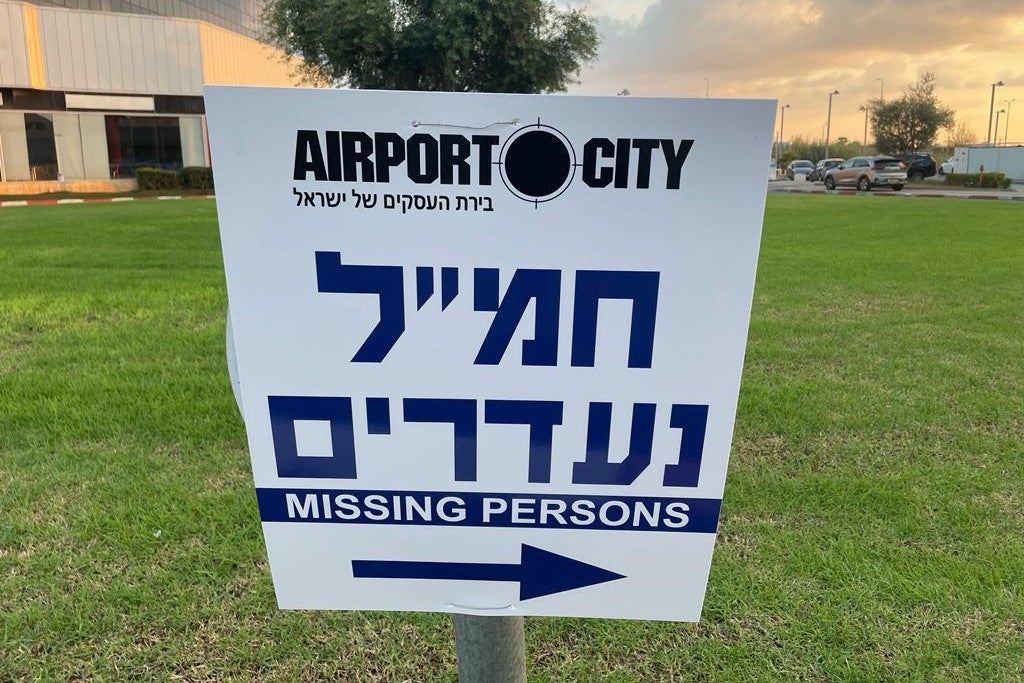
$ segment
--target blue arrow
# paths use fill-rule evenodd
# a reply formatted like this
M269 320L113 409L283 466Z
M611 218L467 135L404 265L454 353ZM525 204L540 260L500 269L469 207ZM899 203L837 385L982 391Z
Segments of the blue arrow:
M381 578L520 582L520 601L625 578L623 575L529 545L523 544L521 548L521 559L519 564L505 564L364 560L352 560L352 569L354 578Z

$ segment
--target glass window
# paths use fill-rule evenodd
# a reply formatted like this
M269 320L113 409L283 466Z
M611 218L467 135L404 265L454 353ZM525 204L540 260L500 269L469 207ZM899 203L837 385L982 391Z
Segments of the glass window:
M51 116L40 114L25 114L25 128L31 180L56 180L58 176L57 157L53 125Z
M176 170L182 168L183 158L179 120L175 117L143 117L110 115L105 117L108 155L111 177L115 178L134 177L136 169L140 167L152 167Z

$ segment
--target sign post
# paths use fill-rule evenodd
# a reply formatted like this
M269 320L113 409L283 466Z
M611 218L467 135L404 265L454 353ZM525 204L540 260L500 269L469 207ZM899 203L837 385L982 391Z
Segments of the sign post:
M463 680L522 680L522 616L549 615L695 621L700 616L722 500L748 325L766 187L762 170L772 144L774 102L272 89L211 87L207 101L240 401L244 413L258 502L278 603L283 608L445 611L456 615Z
M526 683L525 640L523 617L513 616L496 617L455 614L454 619L455 625L459 683Z

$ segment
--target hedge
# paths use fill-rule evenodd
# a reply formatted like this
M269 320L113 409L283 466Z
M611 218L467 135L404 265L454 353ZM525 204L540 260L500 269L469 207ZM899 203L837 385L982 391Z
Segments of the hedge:
M199 190L213 190L213 177L211 167L186 167L181 171L167 170L149 167L141 167L136 170L136 178L140 190L152 190L179 189L183 188Z
M975 173L950 173L945 176L945 182L949 185L968 187L995 188L1008 188L1013 181L1000 172L988 172L983 174Z
M177 171L146 167L136 168L135 173L138 184L139 190L149 190L180 189L182 185L181 177Z
M214 187L212 169L209 167L193 166L195 167L185 167L181 173L183 184L185 188L200 190L212 190Z

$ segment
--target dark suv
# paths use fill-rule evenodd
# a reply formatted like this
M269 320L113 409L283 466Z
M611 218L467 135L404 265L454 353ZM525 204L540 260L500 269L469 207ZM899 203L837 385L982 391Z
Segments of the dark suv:
M908 180L913 181L921 181L928 177L936 176L937 170L937 165L936 161L930 154L924 153L913 153L902 155L899 158L907 165L907 172Z

